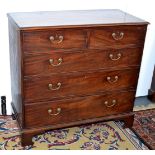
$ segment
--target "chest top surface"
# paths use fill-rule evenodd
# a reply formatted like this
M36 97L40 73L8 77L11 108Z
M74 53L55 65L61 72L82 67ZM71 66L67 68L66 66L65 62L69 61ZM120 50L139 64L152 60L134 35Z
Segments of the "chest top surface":
M10 19L11 19L16 23L18 27L22 29L26 28L47 27L63 27L61 26L74 27L83 26L85 27L103 25L128 25L143 24L147 24L149 23L145 21L127 13L120 10L114 9L108 9L106 10L89 10L59 11L53 11L33 12L24 12L8 13L9 20Z

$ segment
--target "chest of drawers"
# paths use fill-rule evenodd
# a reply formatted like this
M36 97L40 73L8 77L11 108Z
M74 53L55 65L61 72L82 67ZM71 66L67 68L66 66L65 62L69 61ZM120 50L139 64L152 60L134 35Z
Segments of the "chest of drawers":
M22 146L32 144L32 136L51 129L66 127L99 121L116 120L123 120L128 127L132 126L133 116L132 112L142 56L146 32L148 23L140 19L119 10L91 10L87 11L73 11L51 12L14 13L8 14L9 22L10 53L11 75L12 104L13 112L21 129Z

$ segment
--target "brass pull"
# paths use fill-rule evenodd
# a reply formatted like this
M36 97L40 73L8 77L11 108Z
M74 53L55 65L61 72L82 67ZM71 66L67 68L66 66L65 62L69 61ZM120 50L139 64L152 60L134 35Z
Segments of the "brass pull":
M61 110L61 108L57 108L56 110L58 111L55 113L51 113L54 111L52 109L48 109L48 114L52 116L55 115L55 116L60 114Z
M107 101L104 102L105 106L109 108L110 107L112 107L117 103L116 100L112 100L112 103L111 104Z
M55 64L54 63L54 59L49 59L49 61L50 65L54 66L58 66L61 65L61 64L63 60L64 59L60 58L56 61L59 63Z
M111 76L110 78L108 75L107 80L109 83L114 83L118 81L118 76L115 76L113 81L111 78Z
M53 88L53 84L48 84L48 88L51 90L59 90L61 86L61 83L59 81L57 84L57 87Z
M120 54L122 53L118 53L117 55L117 59L116 57L115 59L113 54L109 54L109 58L114 61L116 61L120 59L122 55Z
M56 35L54 38L54 36L50 36L49 38L52 43L58 44L62 42L64 38L61 34L60 36Z
M112 35L113 39L119 41L117 40L122 40L124 36L124 33L122 32L115 32L117 33L112 33Z

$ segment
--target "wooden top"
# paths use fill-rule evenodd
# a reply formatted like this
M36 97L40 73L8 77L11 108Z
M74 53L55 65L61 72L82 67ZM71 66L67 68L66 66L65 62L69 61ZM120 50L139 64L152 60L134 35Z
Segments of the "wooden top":
M13 20L18 26L18 27L23 29L26 28L32 28L51 27L70 27L70 26L74 27L82 26L87 27L95 25L95 26L100 25L127 25L148 24L148 22L133 16L120 10L114 9L115 10L111 10L107 9L109 10L87 10L67 11L58 11L30 12L28 12L8 13L8 17L13 19Z

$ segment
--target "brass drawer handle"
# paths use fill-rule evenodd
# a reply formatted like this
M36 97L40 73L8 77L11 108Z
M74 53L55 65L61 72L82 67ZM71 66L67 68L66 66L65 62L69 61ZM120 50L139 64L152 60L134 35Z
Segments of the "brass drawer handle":
M122 40L124 36L124 33L122 32L115 32L117 33L112 33L112 35L113 39L119 41L117 40Z
M54 59L49 59L49 61L50 65L55 66L60 66L63 60L64 59L60 58L56 61L59 63L55 64L54 63Z
M112 80L112 78L108 76L107 79L108 82L110 83L114 83L118 81L119 77L117 76L114 77L114 80Z
M104 102L105 106L109 108L109 107L113 107L117 102L116 100L112 100L111 104L107 101Z
M61 86L61 83L59 81L57 84L57 87L53 88L53 84L48 84L48 88L51 90L59 90Z
M52 43L58 44L62 42L64 38L62 35L58 35L60 36L56 35L54 38L54 36L50 36L49 38Z
M48 109L48 114L52 116L55 115L55 116L60 114L61 112L61 108L57 108L57 112L55 113L51 113L54 111L52 109Z
M120 54L122 53L118 53L116 58L115 59L113 54L109 54L109 58L113 61L116 61L120 59L122 55Z

